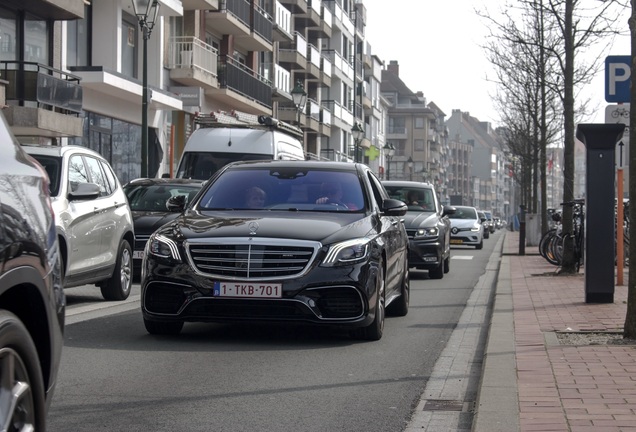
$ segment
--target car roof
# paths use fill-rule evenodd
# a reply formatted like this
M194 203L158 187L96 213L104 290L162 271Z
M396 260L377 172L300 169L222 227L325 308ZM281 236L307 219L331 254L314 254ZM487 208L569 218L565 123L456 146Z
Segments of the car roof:
M319 170L331 170L357 172L360 169L369 169L366 165L358 163L343 162L304 160L263 160L259 161L240 161L231 163L225 166L224 169L230 169L243 167L258 168L287 167L304 167L308 169Z
M145 186L160 185L185 185L202 186L207 180L194 179L184 178L138 178L130 181L124 186L133 185L141 185Z
M77 153L88 154L99 158L104 159L102 155L95 151L86 147L75 145L54 146L46 145L22 144L22 148L30 154L61 157L71 153Z
M433 188L433 185L430 183L411 181L400 181L388 180L384 180L383 179L382 184L386 186L391 186L410 187L429 188Z

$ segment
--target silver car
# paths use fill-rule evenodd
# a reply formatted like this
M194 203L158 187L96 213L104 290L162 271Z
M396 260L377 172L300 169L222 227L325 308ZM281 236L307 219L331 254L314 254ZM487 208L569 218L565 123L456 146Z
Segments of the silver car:
M96 283L101 289L101 293L106 300L124 300L129 296L132 285L132 246L134 242L134 231L131 211L122 187L109 163L98 153L82 146L45 146L23 145L24 150L36 159L46 170L50 179L50 189L62 262L64 288Z

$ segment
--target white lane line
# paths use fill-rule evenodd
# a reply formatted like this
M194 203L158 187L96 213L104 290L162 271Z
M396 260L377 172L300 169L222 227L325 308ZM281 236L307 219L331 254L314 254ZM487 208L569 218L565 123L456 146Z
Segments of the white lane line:
M461 255L457 256L451 256L451 259L464 260L472 260L473 258L473 256L467 255Z

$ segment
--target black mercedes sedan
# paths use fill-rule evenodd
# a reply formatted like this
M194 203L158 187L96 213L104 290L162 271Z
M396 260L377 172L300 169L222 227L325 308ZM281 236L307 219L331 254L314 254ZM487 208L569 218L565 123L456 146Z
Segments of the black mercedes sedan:
M150 334L179 334L185 322L257 322L310 323L349 329L353 337L366 340L378 340L382 337L386 312L399 316L407 315L409 300L408 239L401 219L408 210L404 202L390 198L379 180L367 166L353 163L314 161L282 161L235 162L218 171L203 188L198 196L184 207L181 215L152 234L146 246L141 276L141 306L145 327Z
M181 211L166 207L168 200L173 197L182 196L186 203L193 198L200 190L205 181L200 180L165 178L140 178L131 181L123 186L131 211L134 225L135 239L133 254L133 275L136 280L140 274L143 254L147 240L155 230L178 216Z
M405 201L408 206L408 211L404 218L406 230L409 238L409 264L411 268L427 270L431 279L442 279L444 275L450 271L450 233L451 225L448 216L455 212L454 207L441 205L433 185L429 183L410 181L383 181L384 186L391 197Z

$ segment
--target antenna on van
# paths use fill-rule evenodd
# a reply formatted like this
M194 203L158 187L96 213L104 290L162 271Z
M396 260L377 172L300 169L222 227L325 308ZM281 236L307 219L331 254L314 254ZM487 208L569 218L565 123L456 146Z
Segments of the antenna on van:
M219 110L208 115L196 114L193 122L199 127L234 127L260 129L278 130L298 138L303 138L303 131L298 127L286 122L284 122L270 116L252 114L234 110L230 112L221 111ZM232 145L230 140L227 145Z

